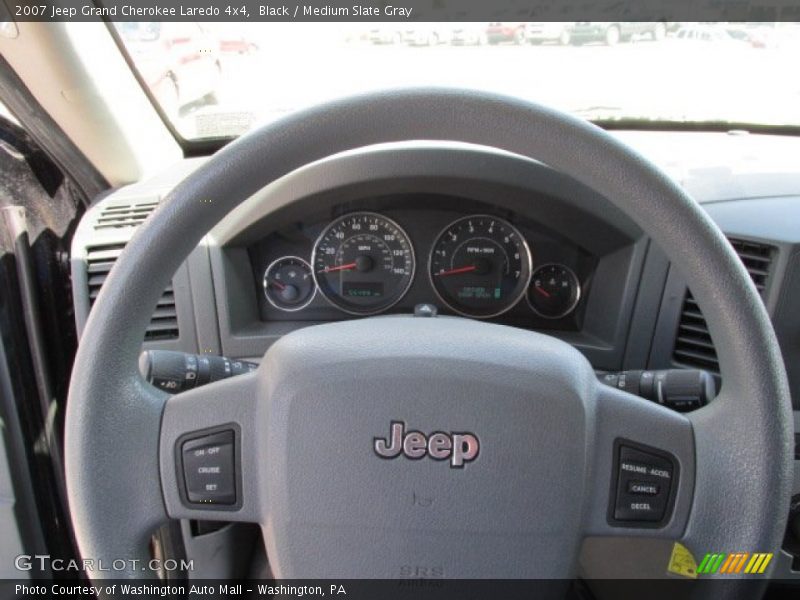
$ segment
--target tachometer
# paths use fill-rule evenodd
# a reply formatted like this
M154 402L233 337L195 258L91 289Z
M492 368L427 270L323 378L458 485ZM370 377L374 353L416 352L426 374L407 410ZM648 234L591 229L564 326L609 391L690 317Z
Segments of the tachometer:
M415 268L415 260L412 245L405 231L391 219L375 213L359 212L340 217L328 225L315 243L312 256L313 273L319 290L332 304L351 314L364 315L374 314L387 309L400 300L411 285Z
M521 233L507 221L487 215L475 215L459 219L446 227L434 243L429 263L429 274L435 291L443 303L456 312L469 317L487 318L499 315L514 306L525 293L531 276L531 255L527 244Z

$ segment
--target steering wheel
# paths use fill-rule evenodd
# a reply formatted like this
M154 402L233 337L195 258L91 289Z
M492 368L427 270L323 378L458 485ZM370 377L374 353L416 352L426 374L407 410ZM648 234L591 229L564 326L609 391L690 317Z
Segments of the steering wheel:
M512 98L475 91L424 89L365 94L296 113L232 142L176 187L135 235L117 261L92 310L75 361L66 414L66 473L70 508L80 551L86 558L140 560L111 576L147 577L149 535L166 518L259 522L272 569L279 578L397 578L409 565L440 577L567 578L574 576L581 541L589 535L677 539L696 552L777 552L785 529L791 482L791 403L782 359L767 313L740 260L702 209L657 168L596 126L554 110ZM682 272L703 311L716 344L724 384L716 400L686 416L599 383L588 361L569 344L545 335L461 318L375 317L304 328L283 337L270 348L256 371L171 397L144 382L136 366L144 330L161 291L204 234L247 197L292 170L340 152L375 144L409 140L448 140L490 146L536 159L598 191L633 219ZM184 441L219 433L227 461L235 461L235 493L222 504L190 502L183 473L191 459ZM662 495L632 505L626 495L631 473L660 483ZM649 502L659 505L662 518L643 522L630 516Z

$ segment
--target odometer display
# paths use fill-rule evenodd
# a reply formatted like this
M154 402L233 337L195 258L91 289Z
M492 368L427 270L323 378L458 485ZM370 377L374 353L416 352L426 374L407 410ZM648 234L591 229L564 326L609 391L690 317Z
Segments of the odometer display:
M400 300L409 288L413 278L415 263L413 248L405 231L391 219L375 213L359 212L340 217L327 226L318 239L313 250L312 261L313 273L319 290L332 304L351 314L364 315L377 313L387 309Z
M438 237L432 249L429 267L431 282L439 298L452 310L466 316L484 318L496 316L506 311L516 304L525 293L531 276L531 255L525 240L518 230L505 220L486 215L474 215L457 220L448 226Z

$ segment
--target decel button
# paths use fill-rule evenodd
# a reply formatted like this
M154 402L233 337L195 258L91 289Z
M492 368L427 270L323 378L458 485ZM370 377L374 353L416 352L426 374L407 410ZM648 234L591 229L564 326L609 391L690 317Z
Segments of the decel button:
M623 520L651 522L660 521L663 515L663 507L657 502L650 500L623 498L618 504L616 510L616 519Z
M234 435L232 429L187 440L182 446L183 471L188 501L192 503L205 504L232 505L236 503Z

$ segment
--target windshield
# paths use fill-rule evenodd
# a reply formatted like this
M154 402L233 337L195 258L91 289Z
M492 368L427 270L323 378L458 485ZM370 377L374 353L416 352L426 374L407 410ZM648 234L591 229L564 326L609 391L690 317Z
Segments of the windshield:
M119 23L115 25L135 68L181 137L189 140L236 136L287 113L343 95L391 87L428 85L479 88L544 103L594 121L629 120L656 122L704 122L800 126L800 78L795 75L800 54L800 26L796 23L455 23L313 23L291 24L267 23Z

